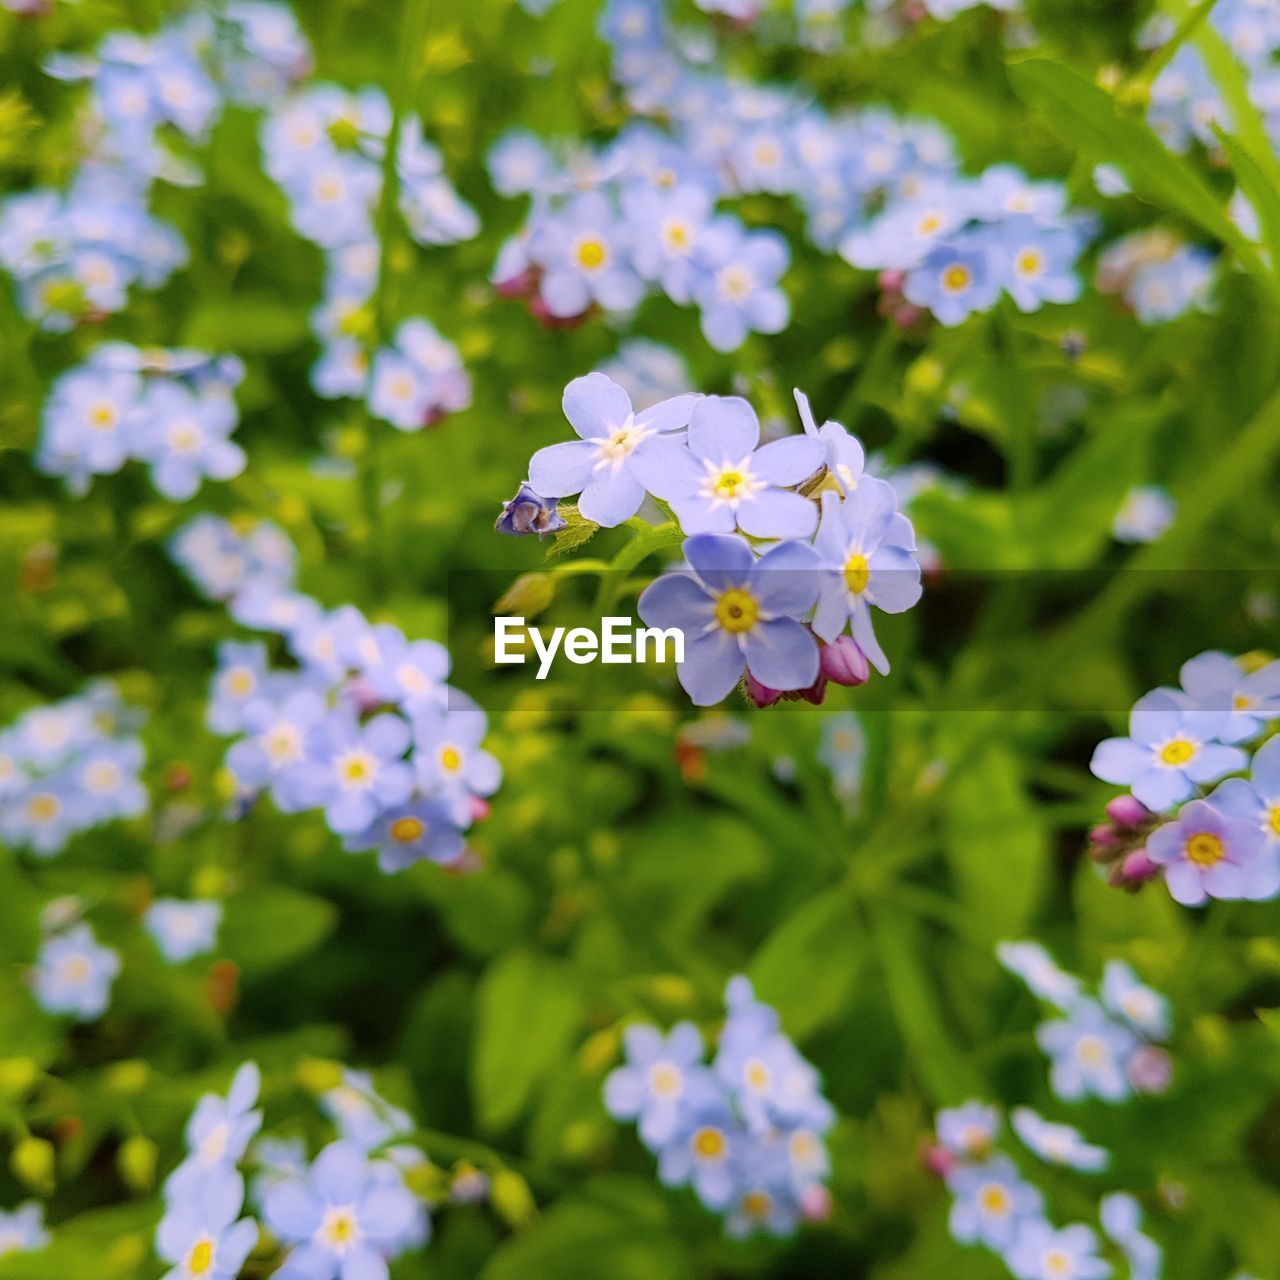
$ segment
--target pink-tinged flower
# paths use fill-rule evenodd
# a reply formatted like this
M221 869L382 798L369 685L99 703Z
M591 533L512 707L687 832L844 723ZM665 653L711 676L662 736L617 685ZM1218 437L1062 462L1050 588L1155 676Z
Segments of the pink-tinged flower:
M1196 800L1185 805L1175 819L1153 832L1146 845L1149 859L1163 866L1171 896L1183 905L1202 906L1209 898L1228 899L1258 898L1268 887L1262 879L1269 879L1267 863L1263 857L1265 840L1261 831L1249 821L1224 816L1210 804Z
M822 675L838 684L849 687L856 687L866 683L870 676L870 666L867 658L850 634L842 634L831 643L822 645L820 652L820 668Z

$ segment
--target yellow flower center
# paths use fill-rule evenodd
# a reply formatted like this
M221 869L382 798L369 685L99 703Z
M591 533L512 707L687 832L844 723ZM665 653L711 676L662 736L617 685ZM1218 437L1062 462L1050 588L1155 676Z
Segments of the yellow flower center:
M206 1274L212 1270L214 1259L214 1246L212 1241L206 1238L201 1238L193 1247L187 1260L187 1268L192 1274L197 1276Z
M1244 694L1237 694L1233 699L1233 709L1237 711L1248 711L1254 704L1256 699Z
M92 765L86 772L86 781L89 789L98 792L112 791L118 784L120 777L119 769L111 762L101 761Z
M1048 1274L1056 1276L1070 1276L1072 1269L1072 1264L1069 1255L1060 1250L1052 1250L1045 1255L1045 1269Z
M849 591L855 595L860 595L866 590L869 580L869 569L868 562L865 556L859 553L849 555L844 567L844 578Z
M1207 868L1216 865L1225 855L1224 842L1216 835L1205 831L1189 837L1186 846L1187 857L1198 866Z
M631 422L613 431L600 446L600 450L605 460L616 465L632 454L645 437L645 431L635 428Z
M794 1159L801 1162L809 1161L817 1152L817 1141L813 1134L807 1131L801 1130L793 1134L791 1141L791 1153Z
M169 442L175 452L183 453L192 452L199 446L201 439L200 429L193 423L185 421L179 421L171 426L169 433Z
M770 1211L772 1202L770 1197L766 1192L759 1190L753 1190L744 1194L741 1200L742 1211L748 1216L757 1219L761 1219L767 1216Z
M108 431L114 429L118 421L118 413L114 405L108 402L98 402L91 409L88 416L89 425L96 430Z
M438 758L441 768L450 773L456 772L462 767L462 754L456 746L447 745L440 749Z
M421 838L425 830L425 824L415 816L407 815L394 820L390 825L390 833L393 839L401 843L413 843Z
M674 218L668 220L664 225L663 232L664 240L669 248L675 250L682 250L688 247L691 241L691 237L688 225L682 221Z
M59 811L59 803L56 797L49 793L37 793L29 798L26 807L27 815L32 821L41 822L48 822L56 818Z
M960 264L953 264L944 270L942 277L942 285L948 292L955 293L961 292L970 286L972 279L972 274L968 268Z
M680 1092L682 1080L680 1071L671 1064L666 1062L662 1062L654 1065L650 1072L650 1089L656 1097L671 1098L677 1096Z
M228 692L234 696L243 698L249 695L254 689L254 677L252 671L243 667L237 667L228 671L226 677L226 687Z
M1079 1042L1077 1048L1077 1055L1080 1061L1086 1065L1093 1066L1103 1065L1107 1058L1107 1051L1102 1041L1097 1036L1085 1036Z
M608 251L606 245L599 237L588 236L583 238L578 242L576 254L579 265L584 269L590 271L597 270L605 264L608 256Z
M375 763L367 752L358 750L347 753L340 761L338 768L339 776L344 785L350 788L361 788L371 783L375 770Z
M64 981L74 984L78 984L87 980L91 972L89 963L84 957L76 955L68 958L60 965L61 975Z
M984 1186L980 1194L980 1202L984 1211L990 1215L1002 1216L1008 1212L1010 1205L1008 1192L1003 1186L996 1184L989 1184Z
M928 213L920 221L918 225L918 232L922 235L928 236L934 234L939 230L942 224L942 218L936 213Z
M294 727L286 724L276 726L265 735L264 746L267 754L273 763L277 765L287 763L297 758L300 748L300 735Z
M1028 248L1018 254L1016 260L1016 269L1019 275L1026 277L1036 277L1043 273L1045 262L1042 252L1033 248Z
M1272 807L1269 813L1269 826L1272 833L1278 838L1280 838L1280 802Z
M1190 761L1196 753L1196 745L1187 739L1174 739L1161 748L1160 757L1161 762L1170 766L1181 766Z
M768 1088L770 1081L770 1074L765 1064L758 1059L751 1059L745 1069L745 1075L748 1085L753 1089L762 1091Z
M342 1252L355 1241L359 1233L354 1214L350 1208L334 1208L329 1210L320 1229L322 1236L330 1248Z
M718 599L715 610L716 618L721 628L732 633L740 633L750 631L755 625L759 616L759 607L757 601L748 591L734 588L726 591Z
M749 487L748 477L740 470L728 469L721 472L715 479L711 487L713 496L722 500L731 501L743 496Z
M710 1127L699 1129L695 1134L693 1140L693 1147L696 1155L705 1159L717 1159L723 1156L727 1145L723 1134L720 1130Z
M739 300L746 298L750 292L753 278L745 268L737 266L730 266L721 270L719 277L720 289L727 298Z

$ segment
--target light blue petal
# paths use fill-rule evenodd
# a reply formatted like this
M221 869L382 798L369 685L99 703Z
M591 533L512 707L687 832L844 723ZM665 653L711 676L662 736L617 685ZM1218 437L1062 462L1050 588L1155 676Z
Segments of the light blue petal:
M819 655L817 642L805 626L788 618L781 618L759 624L746 635L745 652L747 667L756 680L770 689L788 691L808 688L818 679Z
M759 438L759 424L755 412L747 401L739 397L705 396L696 404L690 417L688 441L689 447L696 456L715 462L739 462L754 450Z
M581 492L592 476L592 469L597 457L597 447L593 444L582 440L559 443L538 450L530 461L529 472L530 487L542 497L558 498Z

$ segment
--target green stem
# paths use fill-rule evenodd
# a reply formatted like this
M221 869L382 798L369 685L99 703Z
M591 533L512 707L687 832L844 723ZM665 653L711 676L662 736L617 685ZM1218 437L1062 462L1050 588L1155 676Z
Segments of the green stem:
M1208 17L1219 0L1203 0L1184 14L1172 37L1155 51L1133 79L1132 83L1150 85L1170 63L1186 42L1193 37L1199 27ZM1166 3L1161 6L1168 10L1171 6Z

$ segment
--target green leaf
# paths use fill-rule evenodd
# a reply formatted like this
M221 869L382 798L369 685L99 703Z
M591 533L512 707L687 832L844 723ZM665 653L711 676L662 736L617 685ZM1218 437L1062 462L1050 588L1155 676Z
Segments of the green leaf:
M866 938L853 912L847 893L839 888L810 899L777 926L752 958L748 971L759 997L779 1010L788 1033L802 1039L832 1020L846 1005L850 993L863 970L867 957Z
M1264 165L1256 153L1244 141L1215 129L1242 190L1258 215L1262 236L1273 264L1280 264L1280 190L1271 176L1275 169L1275 164Z
M1071 68L1052 60L1031 58L1008 68L1014 89L1026 102L1042 111L1049 126L1070 146L1077 147L1094 159L1117 165L1125 174L1135 192L1161 208L1181 215L1217 240L1232 248L1246 267L1274 287L1274 279L1255 248L1226 215L1221 201L1187 163L1170 153L1144 121L1120 113L1112 96Z
M937 985L926 970L923 957L933 949L926 946L920 927L905 914L882 902L875 902L869 913L876 955L884 971L891 1006L921 1076L935 1103L954 1104L984 1092L970 1059L956 1044L936 1002Z
M552 545L546 550L546 559L554 559L580 549L588 543L600 529L599 525L581 516L575 504L563 504L556 509L566 522L566 526L554 535Z
M262 974L281 967L313 950L334 928L338 914L332 904L314 896L281 886L262 886L248 889L228 900L220 935L221 948L240 968L247 977Z
M232 350L256 354L286 351L306 342L308 332L305 312L295 304L281 302L270 296L245 294L233 300L206 301L194 311L185 329L182 344L210 350Z
M947 794L945 812L946 852L959 895L969 909L975 926L987 929L993 941L1022 933L1030 922L1045 889L1048 866L1048 837L1028 796L1016 759L1005 749L989 748L978 763L958 776Z
M562 965L527 950L511 952L492 964L481 981L477 999L476 1029L471 1072L478 1121L482 1127L492 1132L506 1127L522 1113L537 1086L568 1048L581 1020L580 1000L575 985Z

